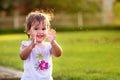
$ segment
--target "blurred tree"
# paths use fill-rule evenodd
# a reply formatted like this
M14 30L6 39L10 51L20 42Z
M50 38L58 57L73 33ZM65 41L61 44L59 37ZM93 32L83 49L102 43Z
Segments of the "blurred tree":
M54 9L55 12L60 12L62 11L71 13L82 12L96 12L101 11L101 0L56 0L58 1L54 0L1 0L0 3L0 11L4 10L5 11L8 13L14 11L12 10L18 8L21 15L22 14L26 14L32 10L35 9L39 8L38 9L42 8L43 9L49 9L47 8L52 9Z
M118 16L120 17L120 0L119 1L117 0L117 1L114 6L114 10L115 16L119 17Z
M4 11L8 13L11 13L11 11L12 11L14 7L13 6L13 2L10 1L12 0L1 0L0 3L0 11ZM8 14L8 15L9 15L10 14Z
M52 1L46 0L42 0L40 6L38 4L38 7L45 8L51 8L55 9L56 13L57 12L63 11L72 13L81 12L96 12L101 11L101 3L102 5L101 0L57 0L59 1L51 0ZM39 1L38 2L39 4Z
M99 1L101 0L79 0L73 1L75 0L68 0L70 1L66 3L69 3L67 4L69 8L68 11L71 12L80 12L78 11L83 12L96 12L101 11L101 3Z

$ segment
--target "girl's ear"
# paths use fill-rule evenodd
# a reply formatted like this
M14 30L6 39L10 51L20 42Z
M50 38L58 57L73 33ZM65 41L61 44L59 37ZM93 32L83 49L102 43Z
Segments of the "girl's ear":
M30 35L30 30L29 31L28 29L27 34Z
M27 31L28 38L30 38L30 31Z

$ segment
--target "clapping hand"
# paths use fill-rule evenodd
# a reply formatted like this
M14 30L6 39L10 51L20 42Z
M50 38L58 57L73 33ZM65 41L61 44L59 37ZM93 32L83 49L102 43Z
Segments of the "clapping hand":
M56 31L53 29L52 28L49 32L47 37L49 42L51 42L55 40L56 36Z

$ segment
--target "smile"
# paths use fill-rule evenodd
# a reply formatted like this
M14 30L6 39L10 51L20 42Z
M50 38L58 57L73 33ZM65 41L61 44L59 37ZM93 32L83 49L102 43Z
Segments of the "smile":
M37 35L37 38L43 38L45 36L43 35Z

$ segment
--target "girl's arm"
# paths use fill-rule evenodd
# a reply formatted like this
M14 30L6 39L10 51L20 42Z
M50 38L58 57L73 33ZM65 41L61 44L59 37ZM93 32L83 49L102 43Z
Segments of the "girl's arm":
M62 52L62 49L59 44L55 41L56 35L56 31L52 29L51 28L49 35L48 34L48 39L50 42L52 46L51 51L50 49L50 53L57 57L61 56Z
M28 46L22 46L23 49L20 54L20 58L23 60L26 60L30 54L35 45L35 42L34 44L32 40L32 43Z
M52 54L57 57L61 56L62 52L62 49L58 43L54 40L51 42L52 47L51 50L51 54Z

